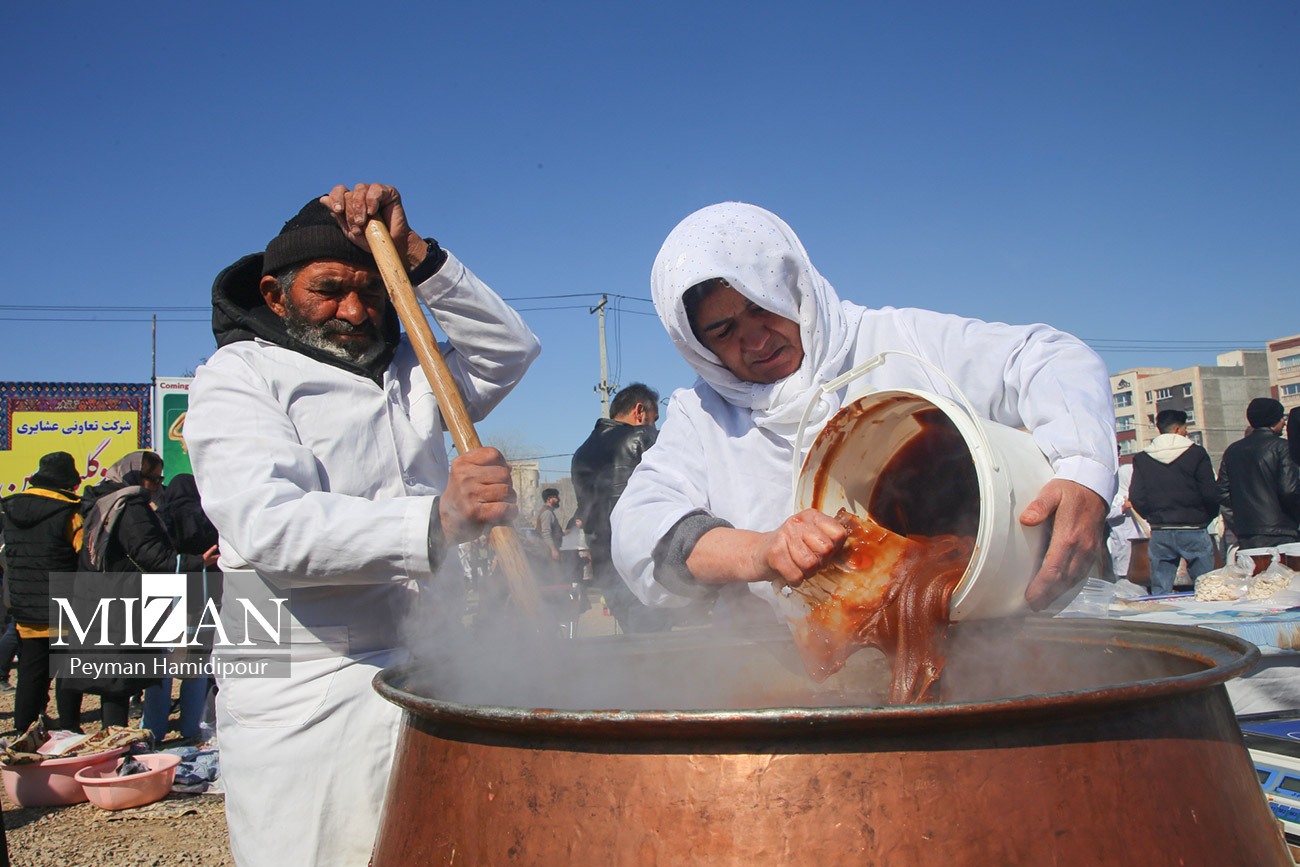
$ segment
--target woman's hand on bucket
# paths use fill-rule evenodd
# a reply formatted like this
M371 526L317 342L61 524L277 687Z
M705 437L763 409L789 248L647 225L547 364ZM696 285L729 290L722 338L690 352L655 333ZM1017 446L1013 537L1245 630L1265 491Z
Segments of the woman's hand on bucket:
M1049 546L1042 565L1026 590L1025 598L1032 608L1040 611L1085 576L1096 561L1102 546L1102 525L1108 511L1108 504L1097 494L1083 485L1063 479L1054 479L1046 484L1037 497L1020 515L1020 522L1027 526L1036 526L1054 518Z

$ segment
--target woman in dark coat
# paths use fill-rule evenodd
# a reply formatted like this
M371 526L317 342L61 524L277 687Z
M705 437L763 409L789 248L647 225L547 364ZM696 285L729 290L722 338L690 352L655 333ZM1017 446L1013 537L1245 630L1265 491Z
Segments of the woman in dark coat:
M137 451L129 454L111 466L100 484L84 489L81 508L85 526L78 573L99 573L138 576L142 573L178 573L202 571L205 566L216 561L215 550L205 556L178 553L150 502L151 494L162 487L163 460L151 451ZM128 725L130 697L158 679L102 676L98 678L76 677L63 679L63 684L69 691L101 695L103 725ZM61 720L66 729L78 730L80 724L79 713L77 718ZM144 651L152 659L155 651Z

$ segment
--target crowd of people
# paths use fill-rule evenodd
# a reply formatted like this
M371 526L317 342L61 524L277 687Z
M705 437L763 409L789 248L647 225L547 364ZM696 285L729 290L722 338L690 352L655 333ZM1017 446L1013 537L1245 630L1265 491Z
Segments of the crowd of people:
M128 677L88 677L65 673L54 679L50 661L53 632L51 597L71 598L78 577L97 574L110 575L116 586L124 586L144 573L212 573L211 587L219 596L217 533L205 516L191 475L179 474L164 488L162 458L149 450L131 452L108 468L99 482L83 486L83 477L70 454L60 451L43 456L24 490L0 500L4 546L4 584L7 618L13 629L16 666L14 729L22 734L48 710L50 685L54 680L57 717L51 724L62 730L81 732L83 695L98 695L102 726L129 726L132 700L142 703L141 727L149 730L156 742L162 742L171 730L172 690L170 680ZM185 743L197 743L211 678L192 678L181 686L181 733ZM12 665L13 656L5 656L5 667Z
M37 663L49 630L40 606L23 607L24 576L42 568L187 571L220 565L226 599L267 593L284 599L294 660L286 678L220 677L216 705L231 850L240 865L358 865L369 860L397 742L401 709L377 696L370 683L379 671L409 659L400 626L410 612L438 607L422 595L446 559L463 555L476 585L494 582L482 534L519 516L509 467L499 451L481 447L448 459L439 404L391 305L364 231L372 219L384 225L419 297L444 332L443 355L474 421L483 418L516 386L542 347L521 317L439 242L412 229L402 196L392 186L360 183L311 200L258 252L241 257L217 276L212 293L217 350L196 373L185 430L197 487L171 482L179 502L201 503L214 528L166 523L150 505L162 468L155 454L137 453L79 499L75 468L42 467L22 501L41 515L16 572L23 720L40 711ZM1102 550L1102 525L1116 491L1115 435L1107 373L1100 359L1082 341L1046 325L1012 326L914 309L868 308L844 299L816 269L795 232L776 215L752 205L725 202L690 214L667 236L651 271L654 304L672 344L700 378L672 394L661 430L658 393L640 383L623 390L574 455L575 515L567 527L558 519L559 492L548 490L536 526L539 547L563 584L589 566L595 583L625 633L670 630L683 613L708 605L717 624L773 620L773 580L795 585L833 560L846 540L843 526L815 510L794 513L790 479L802 414L814 430L863 393L882 388L923 388L964 402L983 418L1028 430L1050 463L1054 476L1019 514L1022 525L1051 527L1047 551L1024 596L1030 606L1042 609L1085 576ZM1254 500L1240 493L1248 462L1231 449L1219 482L1229 486L1237 531L1257 540L1280 527L1254 521ZM105 696L105 716L122 713L128 693L111 686L69 683L66 715L75 720L71 696L94 687ZM902 359L828 391L822 388L887 349ZM1184 449L1167 441L1152 460L1181 472ZM1262 433L1249 460L1283 460ZM1199 455L1193 453L1195 492L1210 497ZM1168 519L1175 532L1201 519L1180 513ZM182 687L182 732L193 717Z
M1113 574L1120 579L1129 576L1134 540L1144 540L1152 595L1174 593L1176 577L1184 573L1190 582L1225 562L1229 549L1271 549L1300 541L1300 406L1287 414L1281 402L1271 397L1258 397L1247 405L1245 437L1227 446L1215 475L1208 452L1189 437L1186 412L1166 409L1155 416L1159 435L1119 473L1120 485L1109 516L1109 547Z

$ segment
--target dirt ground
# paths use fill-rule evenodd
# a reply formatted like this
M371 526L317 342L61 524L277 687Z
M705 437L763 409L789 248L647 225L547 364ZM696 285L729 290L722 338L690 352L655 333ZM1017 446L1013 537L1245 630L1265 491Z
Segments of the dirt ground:
M168 865L203 865L207 867L226 867L233 864L227 842L223 797L216 795L171 795L161 803L138 809L110 812L85 803L70 806L22 808L1 794L5 833L11 865L15 867L164 867ZM0 736L15 737L13 729L14 693L0 693ZM100 728L98 698L87 694L83 704L83 730L90 734ZM52 698L49 713L54 713Z
M63 807L21 808L1 794L4 826L11 864L17 867L168 867L172 865L202 865L206 867L234 867L227 840L223 798L218 795L183 795L174 793L161 803L138 809L114 812L105 811L87 803ZM576 624L575 635L584 637L613 634L617 628L612 617L605 613L599 592L590 592L591 607ZM0 737L14 737L13 724L14 693L0 693ZM83 729L89 734L100 729L98 698L87 694L83 707ZM55 713L52 695L48 713Z

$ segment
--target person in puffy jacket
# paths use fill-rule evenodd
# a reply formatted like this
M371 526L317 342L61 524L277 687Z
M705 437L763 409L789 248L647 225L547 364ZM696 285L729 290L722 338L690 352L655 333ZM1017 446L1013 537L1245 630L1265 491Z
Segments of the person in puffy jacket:
M1221 461L1217 483L1225 499L1226 514L1242 548L1270 547L1297 541L1300 522L1300 469L1292 458L1290 444L1280 436L1285 425L1283 406L1273 398L1255 398L1248 406L1247 417L1252 429L1244 438L1228 446Z
M1205 528L1217 516L1221 498L1208 454L1205 449L1187 437L1187 414L1180 410L1164 410L1157 415L1157 427L1160 433L1145 450L1135 456L1129 498L1134 508L1150 525L1151 591L1157 595L1171 593L1180 560L1186 558L1190 577L1194 579L1211 570L1214 564L1213 544Z
M50 573L75 573L82 539L82 522L76 490L82 481L71 454L56 452L41 457L38 470L29 478L29 487L0 501L4 519L8 603L18 631L19 657L14 716L15 729L23 733L45 711L49 699L50 605ZM68 727L66 718L79 704L79 695L68 693L61 681L55 695L62 726Z

